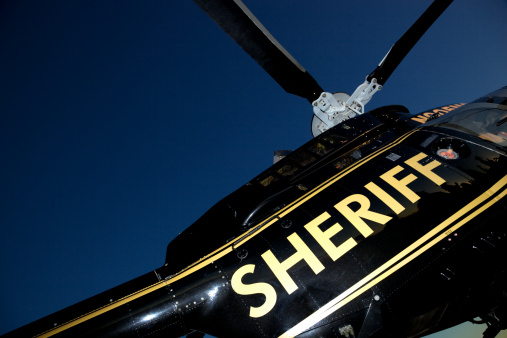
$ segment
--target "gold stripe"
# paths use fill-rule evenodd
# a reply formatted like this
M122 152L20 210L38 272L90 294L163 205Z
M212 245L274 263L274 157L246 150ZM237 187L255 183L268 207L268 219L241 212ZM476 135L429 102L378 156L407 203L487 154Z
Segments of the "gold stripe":
M138 298L161 288L167 285L165 282L160 282L140 290L135 293L118 300L113 303L106 305L74 319L66 323L60 325L47 331L37 335L34 337L49 337L72 327L88 320L111 310L122 305L127 303L134 299Z
M187 276L209 264L219 259L232 251L231 243L239 240L235 247L239 247L277 221L279 219L275 218L251 234L243 239L241 235L192 264L168 280L159 282L148 287L126 296L116 301L96 309L90 312L35 336L42 338L50 337L65 330L98 316L102 314L159 289L171 283L173 283ZM384 152L399 144L419 129L416 129L402 136L395 141L360 160L335 176L322 183L314 189L279 211L278 213L272 215L258 224L265 222L275 216L283 217L349 173Z
M312 314L279 337L284 338L295 337L331 314L354 299L361 294L380 282L423 253L454 231L471 220L498 201L507 194L507 188L496 197L492 196L507 184L507 175L489 189L436 227L405 249L350 288ZM431 238L449 226L487 200L491 199L490 201L444 232L425 245L414 252L412 252ZM402 258L410 254L410 257Z
M310 192L294 202L288 206L284 209L280 211L279 216L282 218L298 207L324 190L352 171L358 168L372 159L384 152L396 146L417 131L418 129L410 132L404 135L397 140L390 144L365 157L340 173L324 182Z
M399 144L414 133L420 129L416 129L402 136L392 143L378 150L352 165L348 168L327 180L309 192L276 213L270 216L258 224L268 221L271 218L278 216L282 218L305 202L307 201L349 173L377 156ZM242 239L240 236L226 244L220 248L209 254L202 259L206 258L230 245L230 243L239 240L241 241L234 246L238 247L245 243L250 239L277 221L277 219L275 218L249 236ZM197 262L182 270L182 272L196 264Z
M179 280L211 263L211 262L224 256L232 251L230 247L211 258L204 261L187 270L183 273L179 274L168 280L159 282L137 292L129 295L114 302L83 315L43 333L36 336L42 338L49 337L100 315L141 297Z
M185 275L181 277L183 277L188 275L187 271L192 270L192 272L197 270L191 268L197 265L201 262L205 261L209 262L210 260L207 258L212 258L211 262L221 257L225 254L219 254L218 257L212 256L215 254L227 248L231 249L227 251L227 253L232 251L233 247L236 248L244 243L252 237L277 221L279 219L273 216L269 217L274 219L267 222L266 221L260 222L259 224L266 222L263 226L258 229L254 231L249 235L242 237L241 235L234 239L230 241L226 244L200 259L189 266L185 268L175 275L173 278L177 278L177 280L182 278L178 278L181 274ZM171 283L176 280L170 279Z

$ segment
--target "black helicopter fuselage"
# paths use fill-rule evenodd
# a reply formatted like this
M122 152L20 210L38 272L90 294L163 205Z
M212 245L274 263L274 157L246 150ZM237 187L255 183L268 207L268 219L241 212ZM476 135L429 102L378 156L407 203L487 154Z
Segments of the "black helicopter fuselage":
M219 337L347 337L385 336L408 337L425 335L479 316L486 318L493 309L505 307L505 256L507 173L506 147L460 125L459 121L484 113L495 115L494 129L503 133L507 123L501 122L507 106L506 87L467 105L450 105L412 116L401 106L383 107L344 122L308 142L218 203L168 245L166 262L164 266L138 278L5 335L9 337L176 337L191 334L197 337L203 332ZM487 122L474 120L472 125Z

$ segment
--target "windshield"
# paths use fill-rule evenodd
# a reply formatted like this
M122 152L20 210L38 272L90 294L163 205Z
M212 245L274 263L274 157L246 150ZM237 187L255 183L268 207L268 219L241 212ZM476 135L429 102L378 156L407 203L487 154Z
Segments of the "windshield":
M438 127L457 130L464 132L488 141L503 147L507 147L507 111L499 109L499 105L495 105L484 103L479 103L475 104L470 104L446 116L435 121L433 124Z

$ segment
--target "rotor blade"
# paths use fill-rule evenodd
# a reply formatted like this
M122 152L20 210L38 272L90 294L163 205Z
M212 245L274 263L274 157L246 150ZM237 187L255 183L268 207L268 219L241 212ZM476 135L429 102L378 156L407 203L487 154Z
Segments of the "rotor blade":
M241 47L287 92L307 99L312 102L319 97L323 90L312 76L282 47L240 0L193 0L197 5L212 19Z
M401 62L423 35L454 0L435 0L421 16L408 30L393 46L376 69L366 78L369 82L371 79L376 78L378 84L383 85Z

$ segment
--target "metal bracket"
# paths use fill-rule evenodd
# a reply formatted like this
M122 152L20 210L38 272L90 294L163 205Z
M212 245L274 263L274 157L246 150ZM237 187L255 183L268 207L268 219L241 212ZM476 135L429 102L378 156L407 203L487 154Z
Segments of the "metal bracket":
M312 132L314 137L320 134L346 120L364 113L364 107L371 99L374 94L382 88L374 77L370 82L366 81L357 88L351 96L345 93L336 93L332 94L328 92L324 92L312 103L313 107L314 117L312 121Z

